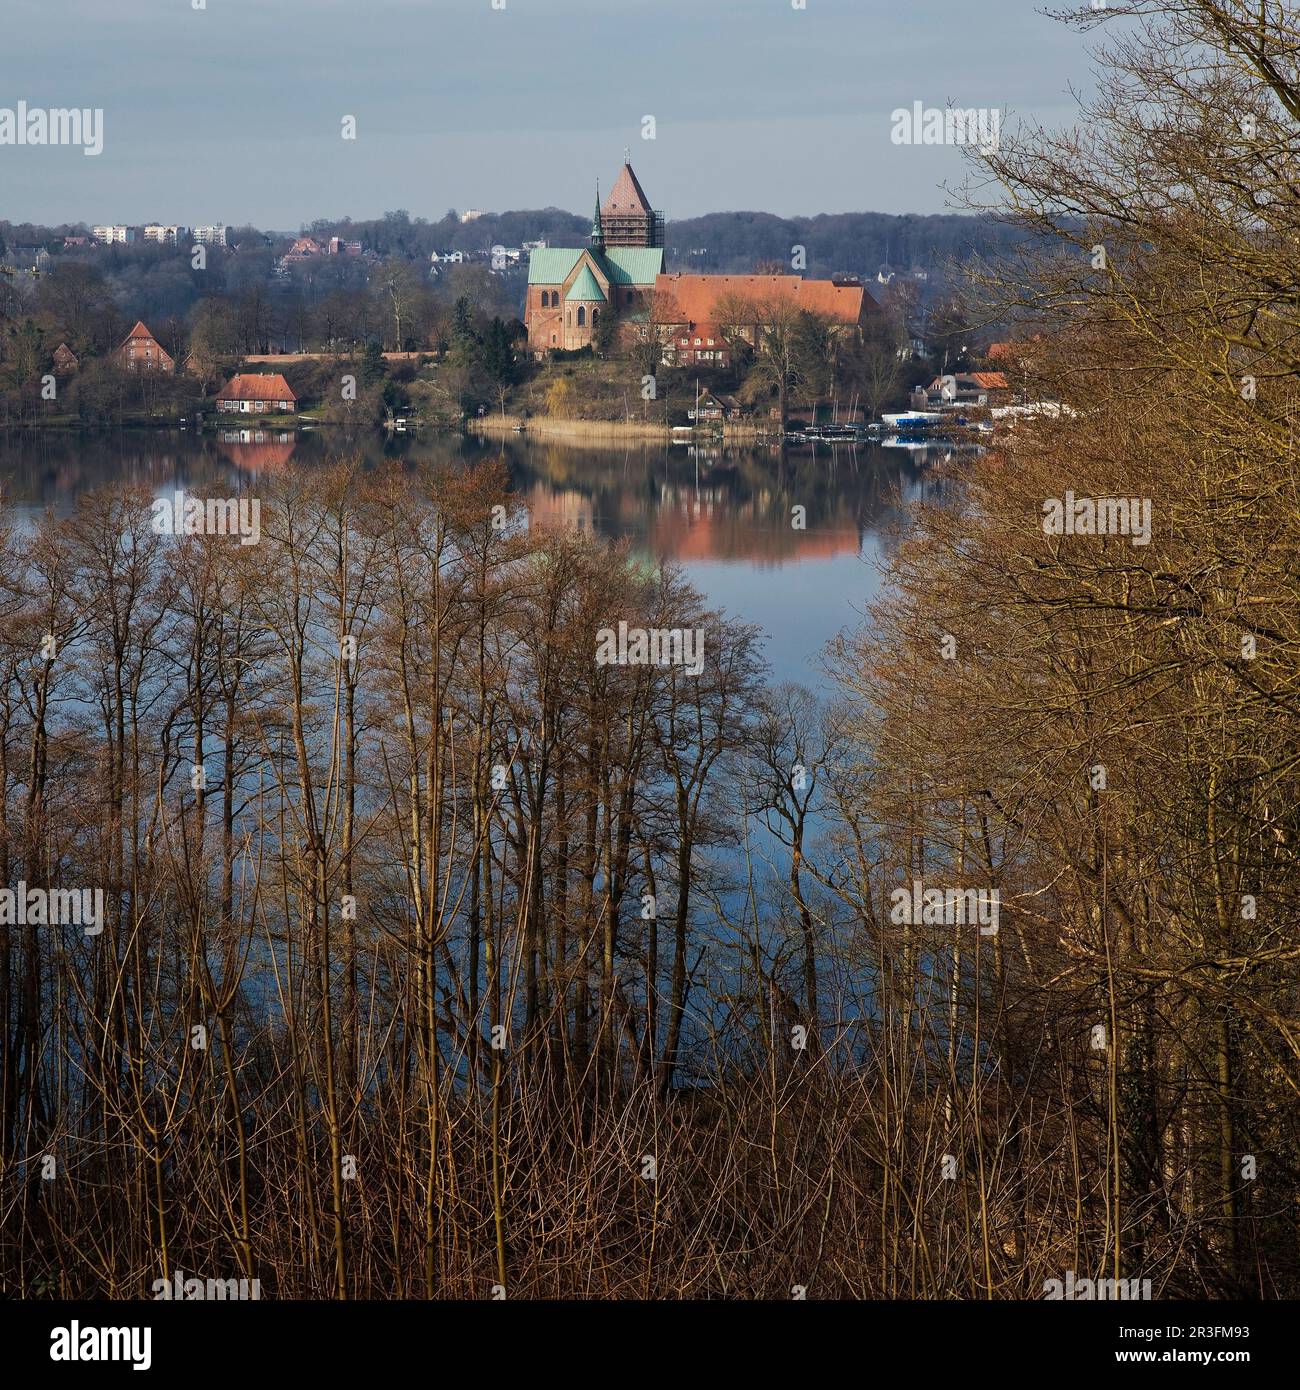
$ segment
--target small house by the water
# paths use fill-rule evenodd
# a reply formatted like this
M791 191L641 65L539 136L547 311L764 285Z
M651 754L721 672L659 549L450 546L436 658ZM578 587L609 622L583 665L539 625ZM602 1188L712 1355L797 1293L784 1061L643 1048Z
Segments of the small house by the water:
M243 413L296 412L298 398L282 374L236 374L216 397L217 411L225 413Z

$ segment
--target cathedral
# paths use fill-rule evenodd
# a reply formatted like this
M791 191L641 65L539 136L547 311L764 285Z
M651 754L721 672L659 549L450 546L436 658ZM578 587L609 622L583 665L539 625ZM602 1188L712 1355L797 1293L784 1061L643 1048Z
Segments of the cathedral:
M530 254L525 319L529 348L539 357L551 352L589 347L608 317L648 319L651 306L665 364L725 368L733 353L727 339L738 335L755 344L766 318L778 304L814 314L836 332L851 331L881 309L856 276L814 280L791 274L704 274L664 273L664 214L653 210L630 165L626 161L604 205L597 199L588 246L580 248L539 248ZM753 313L741 323L736 320L737 307L748 307Z
M580 248L539 248L530 254L525 318L529 348L538 353L579 349L590 345L604 315L631 315L648 306L664 264L664 214L652 209L629 162L625 162L603 206L598 195L588 246Z

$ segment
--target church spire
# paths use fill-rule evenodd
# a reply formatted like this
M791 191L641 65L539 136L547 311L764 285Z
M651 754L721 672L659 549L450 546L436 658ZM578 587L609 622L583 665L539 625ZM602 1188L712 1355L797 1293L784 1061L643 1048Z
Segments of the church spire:
M595 209L590 238L592 250L603 251L605 242L602 220L599 192L599 184L597 179Z

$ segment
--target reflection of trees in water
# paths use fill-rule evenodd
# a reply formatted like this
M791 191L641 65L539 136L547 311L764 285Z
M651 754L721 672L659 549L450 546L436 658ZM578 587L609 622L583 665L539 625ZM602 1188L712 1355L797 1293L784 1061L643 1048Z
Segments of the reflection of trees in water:
M919 470L908 456L889 457L876 446L805 449L711 450L700 455L678 448L640 446L623 450L589 451L549 445L509 449L512 478L534 512L550 519L581 518L603 536L630 536L656 553L679 558L746 558L765 563L858 551L863 533L890 527L897 503L915 492ZM802 529L793 526L795 506L804 508Z
M456 463L497 456L506 463L514 486L528 504L535 525L571 525L604 536L626 536L656 554L687 559L741 559L775 563L858 551L864 533L886 534L893 528L899 501L943 491L942 479L913 455L876 446L694 450L642 443L596 449L553 442L491 441L439 433L399 439L375 431L349 442L364 466L373 467L389 457L422 463ZM235 426L212 433L137 430L88 435L43 433L10 436L0 441L0 472L9 498L18 505L63 507L84 493L120 480L161 487L179 485L228 493L247 489L249 483L290 469L320 466L333 440L329 431L299 433ZM792 524L795 506L804 508L802 530Z

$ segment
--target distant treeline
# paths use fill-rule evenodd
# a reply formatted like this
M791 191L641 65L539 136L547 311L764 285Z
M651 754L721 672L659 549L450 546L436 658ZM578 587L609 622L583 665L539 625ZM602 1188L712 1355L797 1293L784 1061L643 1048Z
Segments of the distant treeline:
M1025 233L984 218L956 215L929 216L852 213L784 218L761 212L724 212L666 224L667 261L671 268L689 271L744 272L764 263L792 268L794 248L803 246L806 272L814 277L843 273L873 277L883 269L905 274L920 268L938 285L946 281L946 268L976 255L998 255L1022 241ZM64 236L88 234L85 224L47 226L0 221L0 257L17 247L46 249L54 259L92 260L109 278L120 303L130 302L134 313L183 316L202 294L212 292L212 270L219 270L227 293L254 283L312 294L363 283L369 266L350 257L324 257L293 267L289 280L276 281L275 265L292 243L293 235L240 226L229 233L234 254L214 253L205 272L191 271L188 249L148 245L64 249ZM437 221L411 217L404 209L365 221L317 219L303 230L321 241L335 235L358 242L381 258L397 258L429 266L433 252L485 252L496 243L512 246L543 238L553 245L584 245L590 231L590 220L555 208L488 213L464 223L453 210ZM511 301L522 298L525 262L497 278Z
M668 223L666 238L672 263L679 269L722 272L747 270L757 261L772 260L790 264L794 246L804 246L808 273L813 276L846 273L874 277L881 269L905 274L917 268L942 281L948 264L965 262L974 255L990 256L1005 252L1025 239L1023 231L990 220L962 215L897 215L869 212L782 218L761 212L729 212Z

